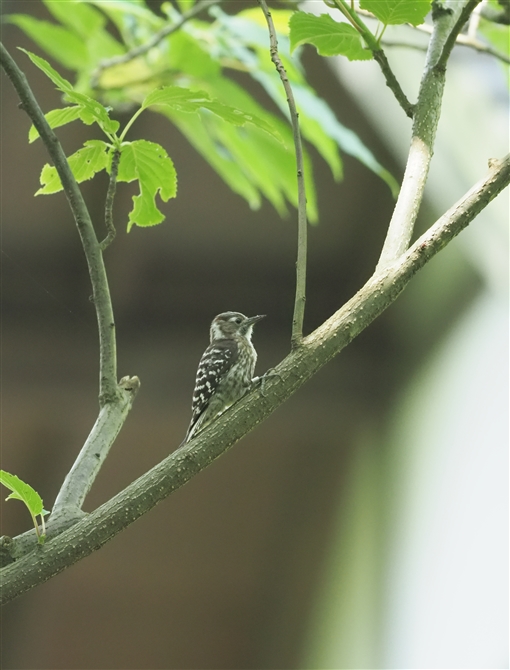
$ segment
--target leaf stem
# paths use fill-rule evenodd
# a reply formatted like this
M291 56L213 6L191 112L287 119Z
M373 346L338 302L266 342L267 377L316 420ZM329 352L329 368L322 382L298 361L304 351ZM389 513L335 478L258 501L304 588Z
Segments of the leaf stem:
M303 153L301 135L299 127L299 118L292 89L284 66L278 52L278 46L275 29L271 14L265 0L257 0L264 14L267 23L269 35L271 60L274 64L282 82L287 98L293 132L296 160L298 196L298 240L296 270L296 286L291 341L291 348L296 348L301 344L303 337L303 327L306 296L307 235L306 196L304 174Z
M458 6L457 0L451 0L448 6L442 7L433 14L434 28L428 47L426 61L414 114L411 142L405 171L400 193L397 200L377 267L379 271L395 262L407 249L413 234L414 226L422 201L433 151L441 109L446 73L446 60L451 51L457 35L466 19L466 8L470 11L481 0L469 0L463 8Z
M117 399L117 369L115 328L113 311L107 277L101 250L93 226L88 209L57 137L49 125L24 75L3 45L0 42L0 64L13 84L21 101L21 106L31 119L45 145L59 175L66 196L76 223L86 258L91 281L98 325L100 346L100 371L99 398L101 406Z
M372 33L358 15L355 10L350 7L346 0L332 0L337 8L347 19L351 24L359 33L372 53L374 60L378 63L385 78L386 84L393 93L398 103L409 118L413 118L415 107L408 99L403 91L390 66L385 53L381 47L379 41ZM384 34L385 27L384 27L380 37Z

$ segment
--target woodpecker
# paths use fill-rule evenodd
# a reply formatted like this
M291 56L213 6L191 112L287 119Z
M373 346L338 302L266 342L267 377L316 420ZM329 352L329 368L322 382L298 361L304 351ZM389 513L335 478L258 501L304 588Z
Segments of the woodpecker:
M251 341L254 324L266 315L248 317L238 312L224 312L214 318L210 327L210 344L203 354L198 367L192 401L192 418L184 442L186 443L214 419L244 395L251 385L257 357L256 351Z

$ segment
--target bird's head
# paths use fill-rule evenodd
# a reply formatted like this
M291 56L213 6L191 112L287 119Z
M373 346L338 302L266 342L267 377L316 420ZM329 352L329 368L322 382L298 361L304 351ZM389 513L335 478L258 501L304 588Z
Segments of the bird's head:
M253 327L255 323L262 319L266 315L259 315L251 317L247 317L241 313L237 312L225 312L218 315L213 319L210 330L210 339L211 343L218 340L227 339L231 339L236 335L240 335L251 341Z

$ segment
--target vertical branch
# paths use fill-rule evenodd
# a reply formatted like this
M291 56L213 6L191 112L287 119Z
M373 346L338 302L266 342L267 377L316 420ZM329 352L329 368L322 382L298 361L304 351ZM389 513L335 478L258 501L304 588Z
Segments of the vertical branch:
M284 66L279 55L275 27L265 0L258 0L267 22L269 34L271 59L275 66L281 79L287 98L292 125L297 168L298 204L298 242L296 268L296 288L292 328L291 345L293 349L301 344L303 337L303 327L306 293L307 228L306 207L306 196L304 176L303 155L301 136L299 128L298 114L292 89Z
M120 152L118 148L114 148L112 157L109 183L105 205L105 224L107 232L107 235L100 244L101 251L104 251L114 239L116 235L116 231L113 220L113 205L116 189L119 163L120 159Z
M434 27L428 50L413 120L412 138L400 194L393 213L376 271L382 271L396 261L408 248L423 197L434 146L441 109L446 73L446 64L458 34L468 17L480 0L469 0L463 5L455 0L451 0L446 6L438 5L433 8Z
M98 324L100 348L100 391L99 396L101 406L115 400L118 395L115 327L110 292L102 254L87 207L57 136L50 127L24 75L3 45L0 42L0 64L9 78L17 92L21 102L21 108L27 113L38 132L55 166L76 223L86 258L93 291L93 298Z

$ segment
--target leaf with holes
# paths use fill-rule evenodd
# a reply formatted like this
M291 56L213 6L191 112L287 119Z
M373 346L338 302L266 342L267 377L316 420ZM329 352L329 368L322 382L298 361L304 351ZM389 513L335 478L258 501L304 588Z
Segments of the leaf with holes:
M134 206L129 215L128 232L134 224L144 227L156 225L162 222L165 218L156 205L155 199L157 194L165 202L177 195L177 178L175 169L172 161L161 145L144 140L137 140L130 143L122 143L118 174L118 181L126 182L139 181L140 194L133 197Z
M64 78L44 59L24 49L21 49L31 60L56 86L59 90L63 92L68 100L82 107L84 111L79 115L85 123L91 123L95 121L107 135L114 135L120 126L117 121L110 119L107 108L100 103L89 96L75 91L71 83Z
M84 147L76 152L68 158L69 165L78 183L91 179L96 173L108 167L109 161L108 151L109 147L106 143L100 140L92 140L85 142ZM63 189L59 176L55 167L46 164L43 168L40 178L41 188L37 191L35 195L56 193Z

